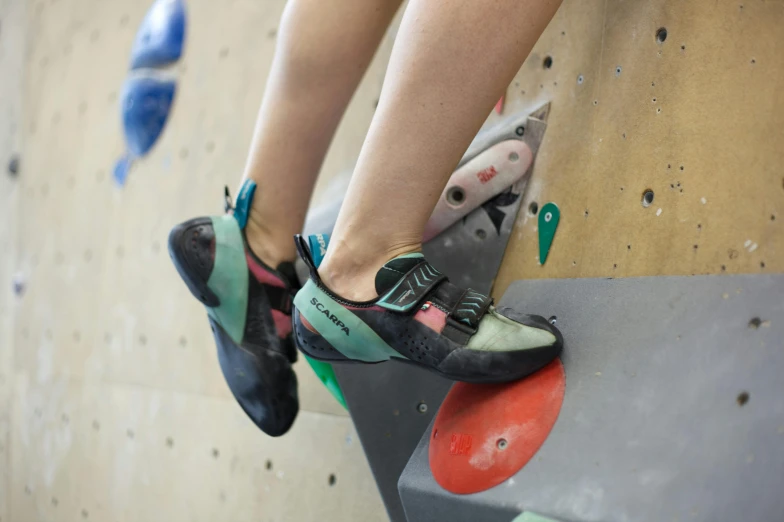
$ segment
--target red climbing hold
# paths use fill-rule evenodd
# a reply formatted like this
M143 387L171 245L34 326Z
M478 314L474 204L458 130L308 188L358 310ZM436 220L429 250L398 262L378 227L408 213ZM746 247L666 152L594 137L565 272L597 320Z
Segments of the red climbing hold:
M562 363L557 359L541 370L523 380L507 384L485 385L458 383L453 386L440 408L435 420L429 447L429 462L434 478L444 489L457 494L468 494L483 491L502 483L523 468L543 444L555 423L562 404L565 390L565 377Z

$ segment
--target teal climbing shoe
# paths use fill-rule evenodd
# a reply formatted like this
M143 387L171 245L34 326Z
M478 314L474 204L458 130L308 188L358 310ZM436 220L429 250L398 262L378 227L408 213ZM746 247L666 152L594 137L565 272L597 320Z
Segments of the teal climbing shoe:
M349 301L332 292L320 279L308 245L302 237L297 236L297 247L310 272L310 278L295 297L293 317L295 340L300 351L315 359L334 363L349 362L376 363L394 359L424 367L452 380L479 383L495 383L520 379L540 369L559 355L563 346L563 338L556 327L540 316L527 315L509 308L495 309L491 298L470 290L461 289L451 283L419 253L403 255L390 260L378 272L375 281L378 298L365 302Z
M291 319L292 299L298 285L293 263L284 263L273 269L257 258L248 246L244 232L256 184L246 179L233 209L227 195L227 214L220 216L194 218L174 227L170 232L168 245L170 255L178 272L192 293L206 308L218 349L218 359L227 384L242 408L261 430L272 436L283 435L290 428L298 412L297 378L291 366L297 356L291 333Z

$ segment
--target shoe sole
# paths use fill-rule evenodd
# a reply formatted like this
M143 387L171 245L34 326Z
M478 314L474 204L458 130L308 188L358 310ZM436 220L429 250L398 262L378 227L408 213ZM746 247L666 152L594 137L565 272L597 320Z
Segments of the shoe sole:
M551 346L510 353L509 358L519 357L530 363L524 370L513 374L489 376L481 373L476 374L451 372L442 370L434 366L421 363L402 357L393 359L403 363L427 370L447 380L477 384L493 384L517 381L539 370L556 358L560 356L563 346L563 339L560 332L556 330L557 343ZM380 364L388 361L380 361L368 362L348 358L317 333L312 332L303 326L301 320L299 312L295 306L293 314L294 341L298 349L310 358L333 364ZM467 367L484 366L477 363L476 359L484 357L489 358L493 357L498 358L498 352L478 352L474 350L465 349L454 353L443 360L441 365L451 358L448 365L463 368ZM318 347L319 343L328 346L329 350Z
M186 249L189 234L205 225L212 226L212 221L208 216L189 220L174 227L170 232L168 239L168 250L173 263L180 276L194 297L207 307L214 308L220 306L220 299L209 287L206 279L199 275L199 260L194 260Z

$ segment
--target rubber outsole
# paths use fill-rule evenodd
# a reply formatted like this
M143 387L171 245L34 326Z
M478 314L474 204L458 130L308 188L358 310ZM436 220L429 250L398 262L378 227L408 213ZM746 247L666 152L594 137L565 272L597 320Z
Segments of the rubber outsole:
M220 298L208 287L208 280L211 267L206 270L202 263L188 251L188 241L194 241L188 234L201 227L209 226L211 231L212 223L210 218L199 217L189 220L172 228L168 238L168 250L173 263L177 271L194 297L204 305L213 308L220 306Z
M269 350L252 353L233 342L223 328L211 318L209 319L217 347L219 363L225 379L236 400L251 420L263 431L270 436L277 437L286 433L292 425L298 413L299 408L296 376L287 357L280 353Z
M449 380L477 384L490 384L516 381L538 371L560 355L564 345L561 333L540 316L527 316L526 323L542 327L553 332L557 340L555 344L545 347L504 353L502 357L498 352L478 352L477 350L459 349L449 355L437 366L419 363L403 356L395 360L427 370ZM348 359L319 335L310 331L302 325L299 313L295 306L293 313L294 340L298 349L312 359L335 364L381 364L387 361L371 362ZM514 373L498 374L509 368L517 368ZM495 375L488 375L487 371L495 371ZM441 368L444 364L454 369Z

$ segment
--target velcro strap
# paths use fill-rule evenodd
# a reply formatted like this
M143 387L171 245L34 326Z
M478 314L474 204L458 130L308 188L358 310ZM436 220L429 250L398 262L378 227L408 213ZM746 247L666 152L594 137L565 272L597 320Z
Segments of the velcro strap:
M263 284L264 289L268 299L271 308L282 312L285 314L291 314L291 294L288 289L270 285Z
M423 298L441 282L446 280L446 276L442 274L423 259L420 263L416 265L389 291L377 301L377 305L390 310L400 312L406 312L416 307Z
M469 289L462 296L455 305L450 315L454 320L467 325L472 328L476 328L480 320L492 303L493 299L484 295Z

